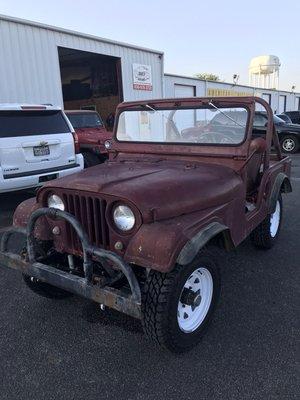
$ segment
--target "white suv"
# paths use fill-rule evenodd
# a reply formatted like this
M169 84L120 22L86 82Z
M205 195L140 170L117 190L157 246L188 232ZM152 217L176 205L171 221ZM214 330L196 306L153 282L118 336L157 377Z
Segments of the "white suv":
M34 187L38 186L47 181L74 173L83 169L83 159L82 155L76 153L76 137L72 126L62 110L57 107L41 105L0 104L0 193Z

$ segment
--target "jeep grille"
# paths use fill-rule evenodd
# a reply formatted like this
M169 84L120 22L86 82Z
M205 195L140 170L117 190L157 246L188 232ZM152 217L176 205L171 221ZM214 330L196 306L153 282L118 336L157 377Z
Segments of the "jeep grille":
M107 247L109 243L109 239L108 228L105 217L105 213L107 204L104 199L83 194L78 195L70 194L63 194L63 197L66 208L65 210L75 216L76 218L81 224L85 230L92 244L102 247ZM80 249L81 247L80 242L73 228L68 223L66 229L68 244L72 249Z

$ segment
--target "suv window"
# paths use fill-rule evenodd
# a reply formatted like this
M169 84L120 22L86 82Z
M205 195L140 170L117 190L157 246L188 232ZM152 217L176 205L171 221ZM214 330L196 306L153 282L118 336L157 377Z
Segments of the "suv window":
M265 127L265 126L267 122L267 117L261 114L255 114L253 124L253 126L260 127Z
M41 111L0 111L0 138L9 137L38 135L67 133L71 132L69 127L65 119L60 110L45 110Z

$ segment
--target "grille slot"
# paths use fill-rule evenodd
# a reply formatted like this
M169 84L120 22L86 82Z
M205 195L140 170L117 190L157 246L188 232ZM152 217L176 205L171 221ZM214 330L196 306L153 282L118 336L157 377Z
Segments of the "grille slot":
M109 239L108 228L105 217L105 213L107 204L105 200L100 198L86 195L63 194L64 202L66 207L66 211L73 215L83 227L87 234L91 243L97 246L106 248L109 243ZM77 250L81 249L81 245L76 233L72 227L68 224L66 224L66 229L68 246Z

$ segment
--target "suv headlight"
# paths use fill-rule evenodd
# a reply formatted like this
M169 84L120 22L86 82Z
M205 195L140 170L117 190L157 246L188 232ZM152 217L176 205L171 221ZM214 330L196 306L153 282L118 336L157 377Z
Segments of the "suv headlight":
M62 199L57 195L55 194L49 195L47 203L49 208L53 208L58 209L62 211L66 210L65 209L65 206Z
M119 230L124 231L129 231L134 227L135 223L135 217L133 211L128 206L124 205L120 205L116 206L113 212L113 219L116 226Z

